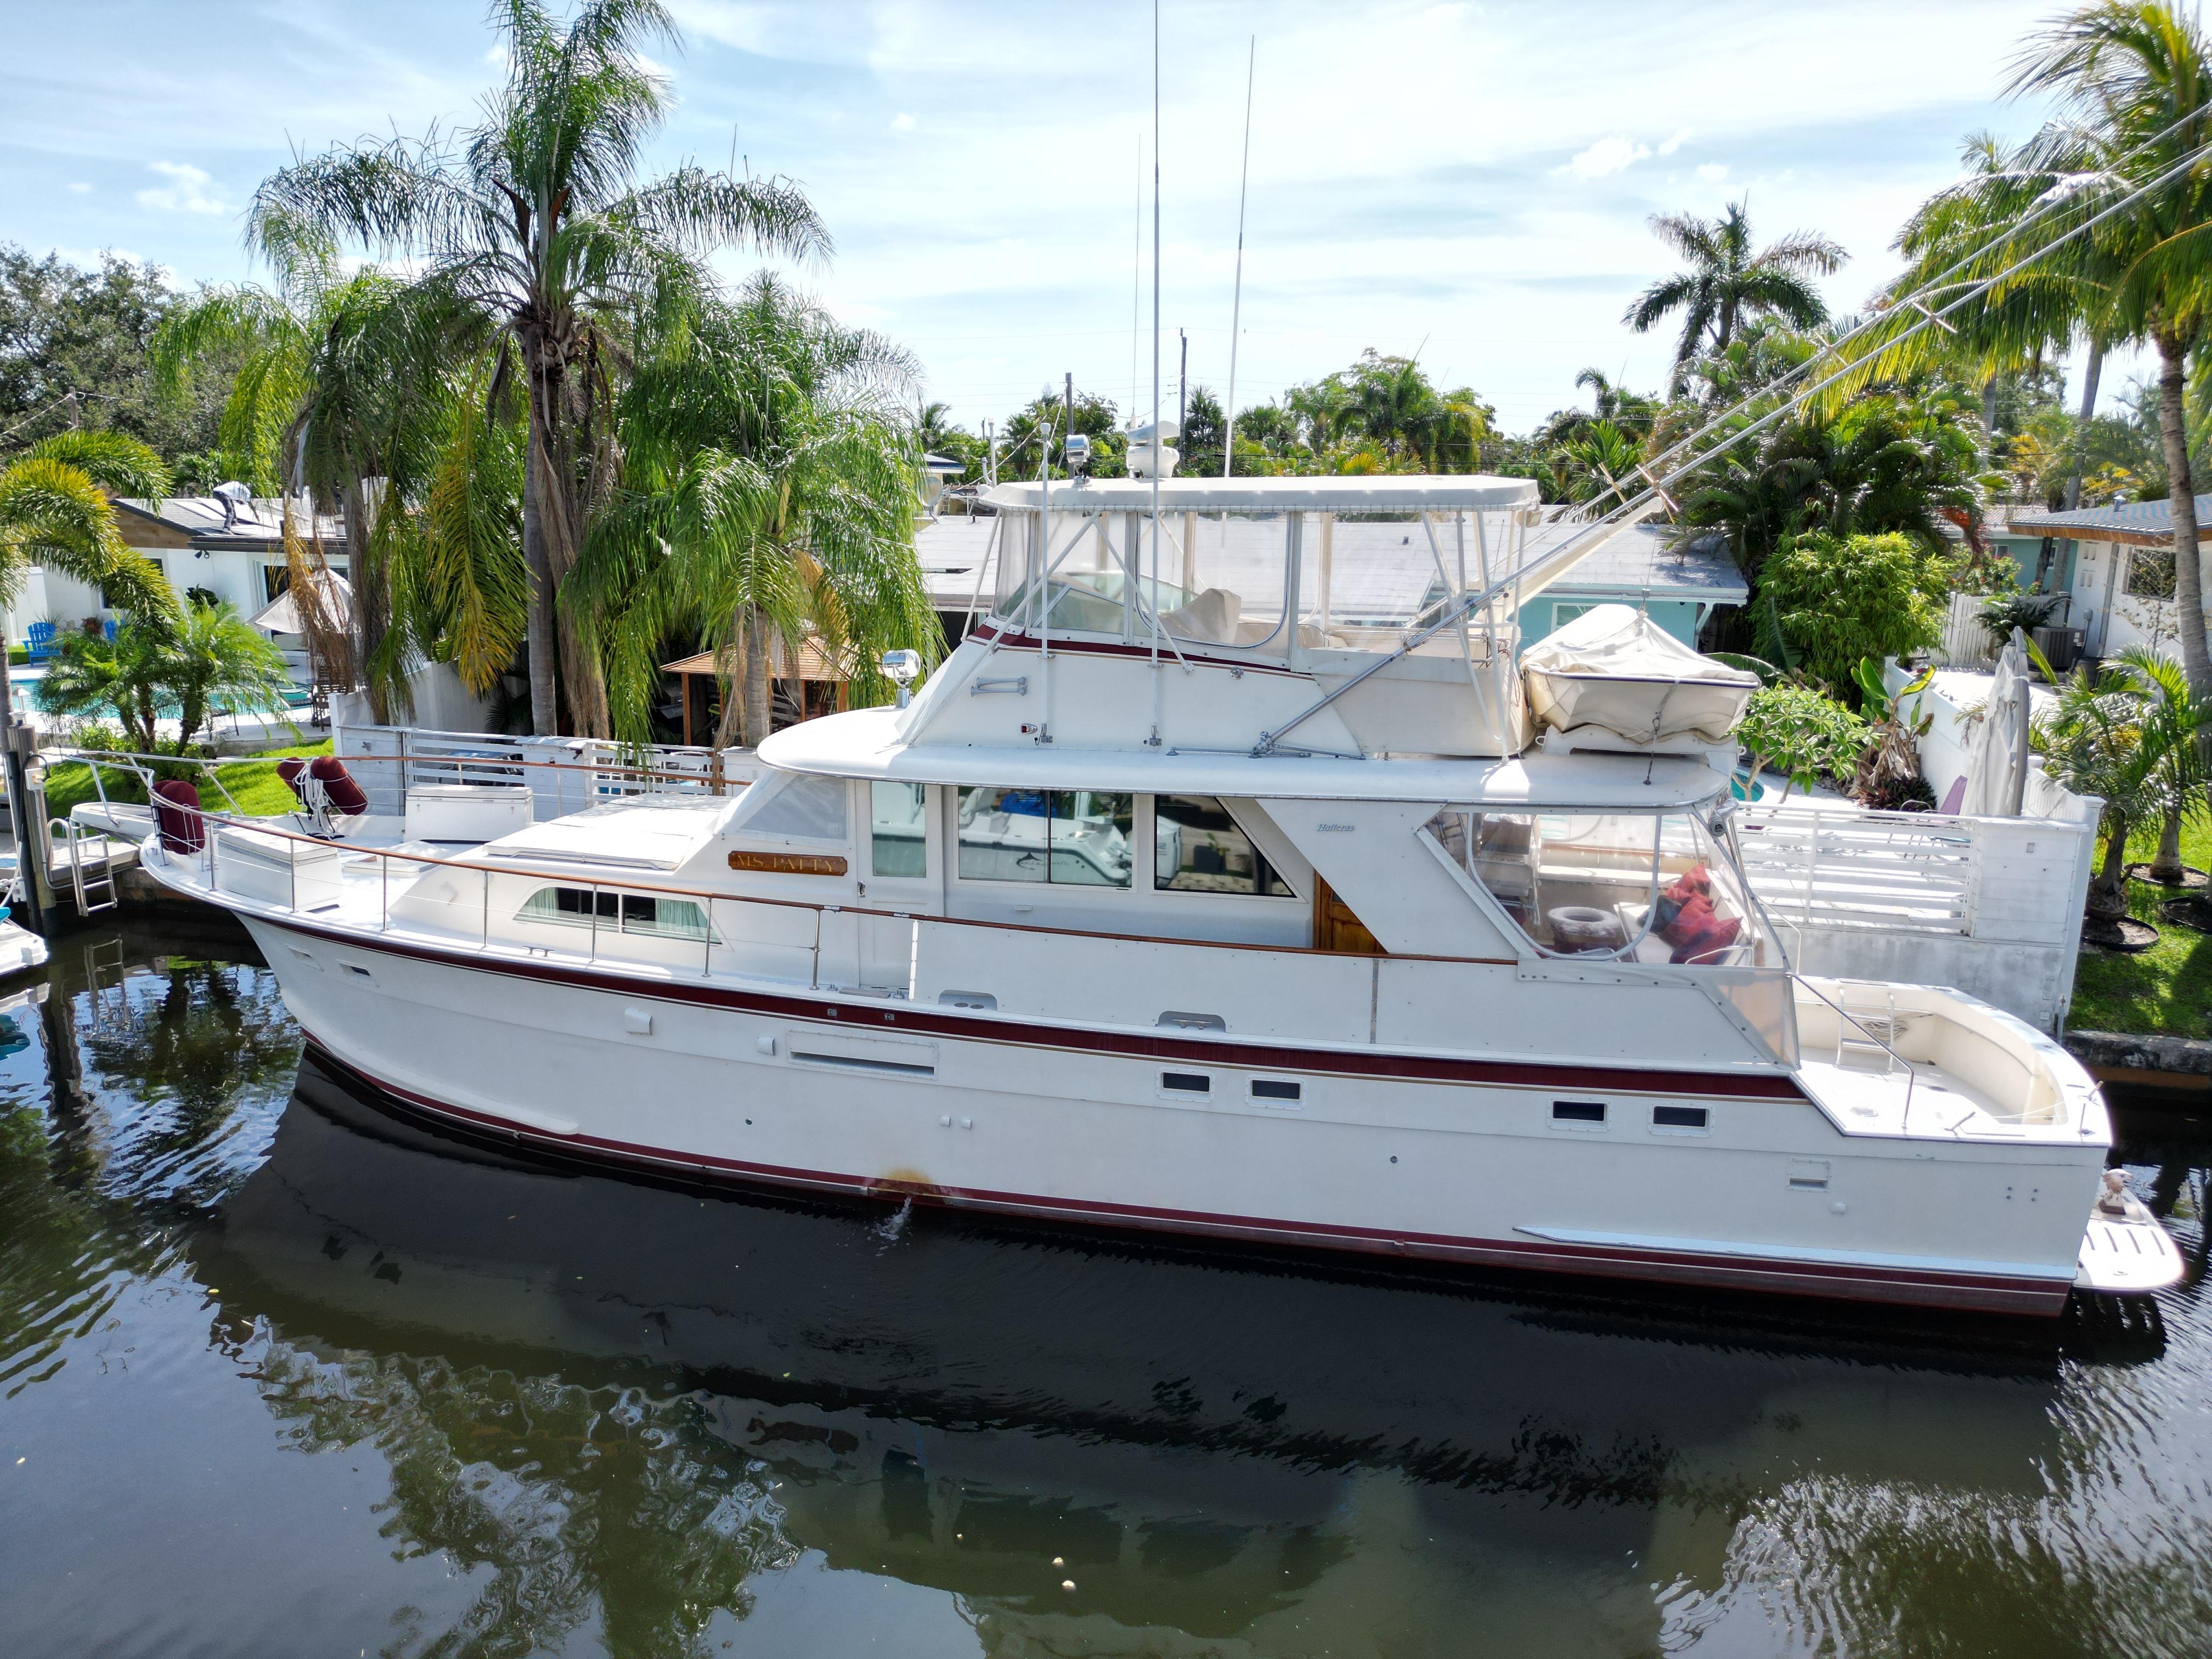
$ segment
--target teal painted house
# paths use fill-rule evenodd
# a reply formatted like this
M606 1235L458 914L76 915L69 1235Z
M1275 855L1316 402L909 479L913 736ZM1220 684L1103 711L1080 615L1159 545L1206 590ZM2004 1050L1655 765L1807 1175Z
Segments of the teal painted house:
M1710 532L1686 538L1674 526L1645 524L1629 526L1615 533L1557 583L1522 606L1517 617L1523 649L1600 604L1615 603L1640 606L1670 635L1694 648L1704 621L1719 605L1741 605L1747 598L1747 587L1722 537ZM1567 528L1547 526L1529 532L1531 551Z

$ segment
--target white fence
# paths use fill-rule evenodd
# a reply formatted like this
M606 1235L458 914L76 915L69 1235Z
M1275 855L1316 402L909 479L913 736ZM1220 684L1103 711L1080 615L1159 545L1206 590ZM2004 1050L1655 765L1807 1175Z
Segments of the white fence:
M349 724L334 730L333 752L343 758L370 798L372 812L403 817L406 790L410 785L526 783L532 791L533 819L544 821L617 797L646 793L733 793L757 776L760 769L750 750L623 744L587 738L524 737Z
M1987 672L1994 666L1996 645L1978 617L1981 610L1991 601L1989 595L1954 592L1950 596L1937 654L1940 665L1948 668Z
M1747 875L1772 921L1792 939L1792 961L1800 972L1954 987L2004 1008L2045 1030L2055 1030L2071 997L2083 899L2094 853L2094 817L1973 817L1824 810L1795 804L1743 808L1736 822ZM2033 802L2048 811L2064 803Z

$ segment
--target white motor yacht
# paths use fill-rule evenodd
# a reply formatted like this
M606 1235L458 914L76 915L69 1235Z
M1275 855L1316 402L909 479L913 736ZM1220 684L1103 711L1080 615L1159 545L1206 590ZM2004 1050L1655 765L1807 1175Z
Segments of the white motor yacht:
M1583 641L1571 702L1589 716L1570 742L1540 741L1516 653L1515 609L1607 534L1545 521L1523 479L1400 477L1002 483L985 618L909 700L805 721L760 744L763 776L739 793L635 793L539 823L492 787L410 792L406 817L272 823L179 816L143 855L154 879L236 912L261 945L314 1046L416 1110L571 1156L696 1176L1314 1249L2047 1316L2077 1286L2140 1294L2173 1282L2181 1261L2165 1231L2104 1173L2111 1127L2094 1081L2044 1033L1955 991L1801 977L1742 878L1730 830L1729 745L1633 708L1635 672L1606 686L1603 642ZM1686 672L1644 677L1679 702Z

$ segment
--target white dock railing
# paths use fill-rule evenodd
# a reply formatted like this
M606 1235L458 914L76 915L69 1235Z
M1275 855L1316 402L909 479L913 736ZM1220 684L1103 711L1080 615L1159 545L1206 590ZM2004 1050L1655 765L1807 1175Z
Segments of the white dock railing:
M1795 803L1742 807L1735 822L1747 876L1773 922L1793 938L1793 961L1799 971L1823 975L1950 986L1981 998L2046 1030L2054 1029L2070 999L2083 901L2094 852L2094 823L2060 817L1966 817L1933 814L1827 811Z

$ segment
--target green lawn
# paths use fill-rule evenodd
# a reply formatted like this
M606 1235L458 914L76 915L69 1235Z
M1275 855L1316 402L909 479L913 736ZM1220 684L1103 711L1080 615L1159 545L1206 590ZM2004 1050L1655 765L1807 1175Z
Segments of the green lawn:
M287 757L314 757L331 753L328 739L315 744L272 750L249 762L229 763L221 767L221 777L242 812L250 816L274 815L289 810L297 803L289 788L276 774L274 761ZM97 798L90 767L82 762L53 765L47 769L47 810L52 817L64 817L76 803ZM108 799L143 802L145 794L136 775L103 767L100 778ZM201 783L203 804L211 811L224 811L230 810L221 792L210 784Z
M2212 1036L2212 937L2160 918L2157 908L2173 893L2141 882L2130 883L2130 913L2160 929L2160 939L2149 951L2134 956L2084 949L2080 960L2069 1028L2200 1037ZM2201 823L2184 827L2184 862L2197 869L2212 869L2212 826ZM2155 851L2156 830L2130 840L2130 860L2147 862Z

